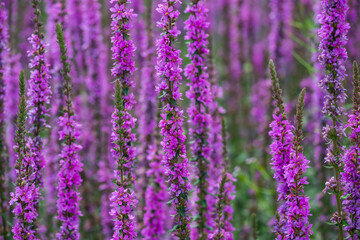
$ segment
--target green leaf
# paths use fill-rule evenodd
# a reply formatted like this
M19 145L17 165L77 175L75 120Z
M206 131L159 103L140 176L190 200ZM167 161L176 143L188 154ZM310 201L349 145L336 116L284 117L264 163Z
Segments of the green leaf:
M186 201L188 201L188 197L187 194L183 193L180 193L180 197L181 197Z
M173 116L173 114L171 112L167 114L166 119L166 120L170 120Z
M170 97L170 102L173 106L177 106L177 103L175 99L171 98Z
M177 230L178 226L179 225L174 225L172 229L171 230L170 229L168 233L170 234Z
M170 204L176 199L174 198L172 199L167 202L166 203L166 204Z
M186 217L185 207L180 207L178 208L178 212L179 212L181 216Z

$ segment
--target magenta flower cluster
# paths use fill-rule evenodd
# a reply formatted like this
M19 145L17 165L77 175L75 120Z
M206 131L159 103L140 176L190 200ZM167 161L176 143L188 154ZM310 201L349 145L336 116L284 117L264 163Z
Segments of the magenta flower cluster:
M272 128L269 134L272 138L273 142L270 147L272 156L271 163L274 174L274 178L276 181L279 204L277 212L279 217L274 220L273 227L277 239L309 239L312 233L311 230L312 225L309 222L310 211L309 198L305 196L304 189L304 185L308 184L307 179L304 175L308 166L309 162L303 154L302 142L303 138L302 131L302 115L305 93L304 89L300 96L297 112L296 121L296 126L294 127L287 118L279 100L278 105L279 110L273 115L274 119L270 126ZM275 95L277 100L282 96Z
M344 183L344 201L343 199L344 210L347 214L347 220L349 225L344 228L356 238L353 239L358 239L354 233L358 232L360 229L360 214L359 210L360 206L360 194L359 190L360 186L359 160L360 148L359 144L360 144L359 134L360 130L360 114L357 108L351 116L350 114L347 127L350 127L351 131L349 137L352 143L349 149L347 149L344 155L344 171L342 174L342 180Z
M343 164L344 171L342 172L341 179L344 184L344 193L342 202L344 211L346 214L347 225L343 228L348 232L350 239L359 239L358 233L360 229L360 195L359 191L360 185L359 159L360 155L360 118L360 76L357 63L354 62L353 91L353 109L352 114L349 114L348 124L344 127L350 128L349 140L351 144L349 148L344 151Z
M189 172L188 170L189 166L186 154L185 140L186 138L183 132L183 111L178 107L178 102L181 98L181 94L179 89L181 78L181 65L180 50L175 49L174 44L180 33L176 25L176 21L181 13L176 8L180 1L178 0L164 0L158 6L157 10L161 15L161 19L158 23L158 27L161 28L163 33L157 42L157 50L158 58L156 67L159 79L157 90L160 94L163 107L159 125L163 138L161 143L164 152L163 156L166 168L165 172L168 178L170 185L169 190L173 206L176 210L175 223L175 235L180 238L186 239L189 234L189 224L190 218L187 213L188 211L188 194L190 187L188 182Z
M274 172L274 177L277 186L278 200L280 200L280 204L278 208L279 219L275 222L274 229L278 236L284 237L286 233L285 225L287 220L285 215L288 210L287 204L285 202L289 191L289 187L287 181L286 175L287 173L284 168L286 166L290 163L290 155L292 147L293 134L292 132L294 127L290 123L287 119L283 112L277 115L273 115L274 121L270 124L271 130L269 133L273 141L271 145L270 144L272 158L270 163Z
M115 109L112 115L112 120L113 128L111 137L114 146L112 150L113 157L117 165L115 173L116 181L116 188L110 197L111 203L111 209L110 214L114 219L114 231L112 239L116 240L121 239L135 239L137 235L135 231L135 214L134 209L137 203L134 191L131 187L134 183L134 178L133 169L135 154L135 150L132 145L135 140L135 135L131 132L135 125L135 119L130 112L134 103L134 95L128 91L135 85L131 78L135 70L133 58L135 49L133 42L129 37L129 32L133 15L133 10L127 8L127 3L121 0L110 0L113 5L110 9L112 21L111 26L112 32L111 41L113 45L111 49L113 54L112 57L115 62L112 69L112 74L116 79Z
M318 17L318 20L321 27L318 33L319 35L320 43L319 47L320 53L319 60L325 69L330 72L321 80L320 84L322 88L326 93L323 112L335 117L343 115L343 110L340 104L345 102L346 94L342 83L346 77L345 68L345 63L347 59L347 52L344 46L347 42L347 33L349 29L349 23L346 22L346 15L348 8L346 0L324 0L321 2L322 10ZM343 135L341 126L337 126L336 131L338 135ZM335 160L331 159L327 160L331 162Z
M140 162L138 165L141 171L145 171L145 177L138 179L145 182L136 182L140 187L145 186L144 201L143 228L141 232L143 239L152 240L165 238L170 225L167 218L169 211L169 207L165 204L169 199L165 177L165 171L162 160L162 152L160 142L160 131L157 127L157 122L160 116L158 108L159 104L156 89L157 80L156 71L152 64L156 62L153 33L151 19L146 20L146 28L147 34L142 37L142 55L144 63L141 70L141 86L139 98L141 103L141 114L139 117L139 128L143 130L139 134L139 140L143 143L143 147L139 152L143 154L139 156ZM149 13L154 10L150 3L145 10ZM139 190L138 196L142 194L142 189Z
M82 181L80 175L82 168L82 164L79 159L78 153L81 148L81 146L76 143L79 137L79 131L77 122L75 120L75 116L66 113L59 118L59 139L64 142L64 146L62 146L59 165L60 168L58 176L58 199L57 203L58 219L62 222L62 226L60 227L60 231L57 235L59 239L63 239L67 236L73 239L79 239L79 216L81 216L80 207L80 200L81 200L78 189ZM71 101L71 99L66 99L66 101Z
M339 227L339 239L344 238L343 227L343 213L341 201L342 191L342 182L340 177L340 173L342 169L343 148L341 144L345 129L340 119L344 114L344 110L342 105L347 97L343 85L346 76L345 69L345 63L347 59L347 52L345 48L347 41L347 33L349 29L349 23L346 22L346 16L348 9L347 0L321 0L321 12L318 17L321 27L318 33L320 41L319 50L320 51L319 60L323 67L326 75L320 81L320 85L325 93L325 98L323 110L324 114L331 118L331 123L326 124L323 130L323 137L328 144L325 162L331 165L334 169L334 176L326 184L325 190L335 195L336 199L337 210L332 216L331 221Z
M32 160L35 164L35 171L33 177L36 184L42 184L42 171L45 164L43 149L43 141L41 138L40 133L47 127L46 118L49 112L48 105L50 102L50 98L52 93L49 84L50 75L48 65L45 54L45 47L46 45L43 39L43 35L39 31L40 19L40 13L38 9L38 1L34 0L36 2L35 9L36 18L35 19L35 31L29 39L32 48L29 50L28 55L31 59L29 65L31 69L28 92L28 105L30 109L29 112L29 122L31 127L30 131L33 136L29 140L31 156Z
M186 31L185 40L189 40L188 47L188 56L192 62L185 68L184 74L189 80L189 89L185 94L190 100L190 105L188 109L189 121L191 126L189 134L193 143L191 148L196 168L196 174L199 178L197 187L197 202L196 211L198 215L197 224L198 231L193 230L193 238L200 239L205 239L207 235L206 225L210 226L213 225L211 215L209 211L207 200L208 187L207 174L209 168L208 164L211 151L208 143L209 133L209 129L211 118L207 107L211 102L211 90L209 80L209 75L207 72L207 66L206 59L209 53L208 44L208 35L206 31L209 27L208 16L208 10L205 3L201 0L195 2L187 7L185 12L190 14L189 18L185 21L185 29Z

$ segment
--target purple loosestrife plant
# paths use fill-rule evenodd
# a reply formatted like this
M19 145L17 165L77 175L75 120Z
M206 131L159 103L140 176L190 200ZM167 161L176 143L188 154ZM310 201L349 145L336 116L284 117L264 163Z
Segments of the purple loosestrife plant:
M209 239L216 240L233 240L233 232L235 229L230 221L232 221L233 209L231 205L231 201L235 198L235 187L234 183L236 180L229 172L229 165L227 145L227 133L226 128L225 119L223 116L221 125L222 145L222 150L223 168L224 168L222 176L218 179L219 183L218 191L217 196L215 221L216 225L212 234L209 235Z
M222 221L224 221L224 217L223 216L226 202L225 185L228 180L228 175L224 170L219 187L218 198L216 205L216 217L215 221L216 223L216 227L214 233L210 235L210 239L217 240L227 239L228 235L228 234L224 229L225 223Z
M60 49L62 68L61 72L64 79L64 85L63 90L65 106L63 108L63 112L59 117L59 139L62 141L59 165L60 165L58 176L58 197L57 206L58 218L61 223L60 229L56 236L58 240L73 239L75 240L80 238L79 229L79 218L81 214L79 207L81 198L78 189L82 181L80 174L83 165L80 161L78 153L81 148L77 143L79 136L79 132L72 105L71 90L70 65L68 59L67 52L67 48L65 43L63 31L60 24L57 24L56 30L59 47Z
M153 8L153 1L150 1L146 8L146 34L143 38L142 47L143 56L144 63L141 69L141 87L140 91L141 111L142 113L139 118L140 140L143 146L140 152L144 154L140 155L144 164L140 167L144 167L146 172L143 185L145 187L144 198L144 212L143 227L142 231L143 239L152 240L165 238L166 230L169 225L167 221L167 214L169 214L168 206L165 204L168 200L168 193L166 192L167 184L166 186L164 167L162 163L162 159L159 129L156 127L158 119L160 119L160 111L156 120L157 111L156 79L156 72L152 65L155 60L155 50L153 46L152 12Z
M112 135L112 141L114 145L112 150L113 156L116 162L115 180L116 188L111 197L111 205L112 209L110 214L114 219L114 227L113 240L124 239L135 239L137 235L135 231L135 214L134 209L137 203L133 189L131 188L134 183L134 178L133 169L135 154L135 150L132 145L135 140L135 135L131 132L135 124L135 119L130 113L134 103L134 96L129 91L133 86L132 76L135 70L133 58L135 49L129 33L133 16L133 10L127 8L127 2L123 0L111 0L113 7L110 8L112 21L111 26L112 32L111 41L113 45L111 49L113 53L114 65L112 69L112 75L116 78L115 95L115 108L112 117L113 128Z
M11 54L8 59L5 72L5 83L6 87L5 98L5 102L6 120L7 124L6 128L7 132L7 139L6 137L7 142L9 158L9 164L11 168L14 168L16 160L15 152L12 146L14 146L15 132L16 125L12 123L15 123L17 118L18 94L18 77L20 73L21 69L20 54ZM8 177L9 181L14 182L16 181L16 172L13 170L8 173Z
M213 215L208 223L211 228L217 227L215 221L216 209L215 209L217 198L216 194L218 193L219 181L223 173L219 171L223 165L223 158L222 151L223 147L222 128L222 115L224 115L225 111L217 101L222 98L223 91L221 87L217 83L215 75L215 71L212 56L210 50L209 73L209 78L211 81L211 101L208 106L211 119L209 130L209 136L208 141L210 146L211 152L209 156L209 168L208 172L209 176L208 178L209 194L207 195L208 209Z
M349 239L354 240L359 239L360 231L360 158L360 134L359 136L360 128L360 78L358 66L356 62L354 62L353 91L353 112L349 116L347 127L349 127L351 132L349 136L351 144L349 148L346 151L343 158L344 170L341 177L344 184L343 209L346 214L348 225L343 228L349 233Z
M228 145L227 140L228 137L227 134L225 118L223 116L222 121L222 138L223 144L222 142L223 150L222 149L224 170L225 171L227 175L227 180L224 186L224 204L225 202L223 217L223 226L225 233L226 239L229 240L233 240L233 232L235 229L232 224L233 214L233 208L230 201L234 200L235 196L235 187L234 183L236 180L231 174L229 171Z
M328 145L325 162L334 168L334 184L327 183L326 190L330 190L330 192L336 195L337 209L332 218L331 221L339 227L339 239L344 240L343 227L343 214L341 201L342 189L342 185L340 177L340 173L342 168L342 160L343 150L341 144L342 137L344 134L344 127L341 121L344 111L342 105L347 97L344 88L342 84L346 76L345 69L345 63L347 59L347 53L344 46L347 42L347 33L350 25L346 22L346 15L348 8L346 0L322 0L321 5L322 10L318 17L321 27L318 32L320 43L319 48L320 54L319 59L325 70L326 74L320 82L321 87L325 93L325 97L323 113L331 119L331 123L326 125L323 131L323 136Z
M0 0L0 189L3 189L0 193L0 208L2 212L0 222L2 226L0 230L4 239L7 239L8 232L7 227L7 220L8 213L6 201L6 196L8 193L6 190L6 173L9 169L8 162L5 151L6 151L5 132L5 103L4 105L5 97L5 78L4 80L5 72L5 66L7 59L9 55L8 44L8 40L7 17L7 13L4 2Z
M164 0L158 6L157 11L161 14L161 18L157 26L162 29L162 33L157 42L157 52L158 56L157 67L159 82L157 88L163 106L159 125L163 138L161 143L163 147L164 155L165 170L170 184L169 190L172 204L175 209L175 220L171 232L175 232L175 236L182 240L189 240L189 224L190 218L188 215L188 194L190 186L188 182L189 173L188 168L189 166L186 154L186 147L184 143L186 138L183 132L183 111L178 107L178 102L181 98L179 87L181 79L181 66L180 50L175 49L174 45L180 32L176 26L176 22L180 14L175 5L182 3L178 0Z
M273 227L278 239L286 239L286 234L287 230L286 223L287 222L286 213L287 209L286 198L289 192L289 187L287 181L285 168L290 162L290 153L292 148L293 134L293 127L287 118L284 107L284 103L281 94L281 90L279 85L279 81L274 64L271 59L269 66L272 83L272 90L273 98L276 104L277 109L273 115L273 120L270 125L271 129L269 134L273 141L270 147L272 157L270 163L274 172L274 177L277 187L279 205L277 210L278 218L275 222Z
M135 220L134 209L137 203L135 196L135 192L130 188L134 181L134 175L131 171L133 167L133 162L129 161L129 157L134 156L133 149L129 149L128 142L135 138L129 132L129 128L125 128L134 124L134 122L130 122L125 114L127 113L124 109L124 102L121 93L122 89L119 81L116 81L115 103L116 107L113 116L113 131L112 138L115 146L112 151L115 158L117 158L116 182L117 188L110 197L112 209L110 213L111 216L115 217L114 233L112 239L116 240L123 239L135 239L137 235L135 231Z
M32 179L35 183L38 186L42 185L42 172L45 162L43 152L43 146L42 133L47 126L46 119L48 115L48 110L47 106L50 102L51 90L49 86L49 79L50 77L47 62L45 56L45 48L44 37L41 31L42 24L40 21L41 14L39 8L40 0L32 0L32 5L35 12L35 19L34 17L35 28L34 32L29 39L31 46L31 50L29 50L28 55L31 58L29 66L31 69L31 73L29 81L29 86L27 94L28 95L29 117L29 124L31 127L30 131L31 135L30 141L31 149L30 148L31 157L35 163L35 170Z
M101 220L103 236L97 234L98 238L105 237L110 238L112 231L112 227L113 223L109 214L109 205L110 207L109 197L114 185L111 183L113 166L107 166L109 159L109 154L111 125L110 116L113 109L109 100L108 94L111 86L107 75L108 63L108 46L105 46L102 31L102 26L101 5L99 0L87 0L81 2L80 6L83 13L81 27L83 34L83 44L85 63L87 74L84 78L85 88L87 94L83 106L82 135L84 147L82 158L87 160L87 165L86 170L83 174L86 178L87 183L85 187L87 195L87 204L91 209L90 214L86 218L95 221L91 225L98 225L99 218L96 212L97 205L101 205ZM100 188L102 194L92 194L93 187ZM107 176L102 175L106 168ZM93 116L87 119L86 115ZM105 180L110 180L109 184Z
M56 213L57 189L58 158L58 154L60 150L60 141L58 137L58 119L63 109L64 104L63 99L63 82L61 79L61 69L60 52L59 48L53 46L57 46L56 29L56 23L59 22L64 26L65 16L65 8L64 1L48 1L46 4L46 12L49 17L45 25L46 31L46 38L48 42L47 51L48 54L49 72L51 76L51 87L54 91L51 99L51 103L49 125L51 125L47 139L46 164L44 168L44 187L46 190L46 213L45 220L47 233L51 233L55 225L56 218L52 218Z
M37 206L39 201L40 193L39 187L35 183L33 177L37 170L35 161L30 152L29 145L27 139L27 132L26 127L28 111L27 110L27 105L25 95L25 87L24 72L22 71L19 78L19 87L20 91L19 96L19 110L18 114L16 135L14 148L16 153L16 163L15 167L17 175L17 178L15 190L11 194L11 198L10 205L13 205L13 212L15 219L12 230L14 239L17 240L38 240L36 229L36 219L38 215Z
M296 116L294 134L290 156L290 160L288 165L284 166L285 176L289 190L286 200L287 209L286 214L286 239L301 240L305 240L309 239L312 233L311 230L311 225L308 218L310 214L309 198L304 195L304 185L308 184L307 179L304 175L308 166L309 162L306 158L303 153L302 140L303 142L302 122L304 103L305 89L303 89L299 98Z
M162 155L160 151L160 138L159 133L155 133L156 139L155 138L156 144L148 146L147 155L147 161L149 161L149 168L147 172L147 176L151 182L146 189L145 202L144 227L142 231L143 239L152 240L161 239L165 238L166 230L169 225L167 222L167 217L170 212L165 204L168 199L168 194L166 190L167 185L166 184L164 167L162 163Z
M270 16L271 26L269 36L269 53L271 58L274 59L278 66L282 75L286 74L289 70L289 66L286 64L291 61L293 45L291 37L292 31L292 18L293 6L294 4L292 0L271 0L269 4L270 4L271 13Z
M139 162L137 165L137 190L140 201L139 206L140 210L137 217L139 229L152 227L146 226L143 222L145 211L149 213L149 211L144 209L150 207L146 205L146 198L148 186L148 182L152 176L148 176L146 173L149 169L149 164L153 161L149 156L148 149L156 150L154 134L155 135L156 122L157 100L155 87L156 85L156 71L152 64L156 61L155 54L153 31L153 1L150 0L145 9L146 12L143 25L145 25L146 34L144 34L140 31L136 30L136 32L141 32L141 37L137 35L137 42L140 42L141 50L141 57L140 57L142 64L140 71L140 81L139 100L140 104L138 106L137 110L139 117L139 141L141 144L139 148ZM138 20L136 23L137 27L141 25L142 20ZM141 8L138 0L136 4L137 8ZM150 154L151 158L156 156L154 154ZM162 232L159 232L159 236L161 236Z
M196 166L196 174L197 182L196 187L197 191L196 212L196 219L197 227L194 238L199 239L207 239L208 232L206 228L207 222L211 217L211 212L208 211L207 195L208 191L208 166L210 151L210 147L208 143L209 133L209 127L211 119L208 109L211 100L211 87L209 81L209 76L206 65L209 52L208 45L208 39L207 29L209 28L208 15L208 10L203 0L193 0L186 9L184 13L190 13L188 20L185 21L185 28L186 32L185 39L189 41L188 46L188 57L192 60L190 64L186 66L184 73L186 77L190 80L188 84L189 88L186 94L190 101L190 106L188 110L190 128L189 132L192 140L193 140L192 147L193 160Z

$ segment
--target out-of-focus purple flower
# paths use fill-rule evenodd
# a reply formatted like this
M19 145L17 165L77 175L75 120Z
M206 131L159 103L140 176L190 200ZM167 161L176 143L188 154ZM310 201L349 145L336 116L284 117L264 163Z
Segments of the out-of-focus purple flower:
M184 143L186 138L183 132L183 111L178 107L178 102L181 98L181 94L179 89L181 78L181 65L180 50L175 49L174 44L180 32L176 26L176 22L180 14L175 5L181 4L180 0L164 0L158 6L157 10L161 15L161 20L157 22L158 27L162 29L163 32L157 42L157 52L158 58L156 70L158 71L159 83L157 87L163 107L159 125L163 138L161 144L163 146L164 154L165 172L168 178L170 186L169 188L171 200L176 212L174 224L172 230L178 238L185 239L189 237L189 224L190 218L187 213L188 211L188 194L190 186L188 182L189 173L188 168L189 166L186 154L186 148Z
M3 213L0 219L0 223L3 227L4 231L2 235L6 237L7 231L7 226L8 216L7 211L6 197L8 193L6 185L7 183L6 179L9 168L8 161L5 153L6 149L6 141L5 136L6 132L5 127L5 93L6 89L5 72L5 67L9 57L8 42L8 29L7 22L8 14L5 8L5 4L2 0L0 3L0 188L3 190L0 194L0 208L2 213Z
M17 114L16 110L18 105L18 77L21 70L20 54L10 54L10 55L6 64L6 69L4 74L5 76L5 83L6 87L5 92L5 109L6 113L5 118L7 124L6 129L7 130L6 137L9 155L9 164L11 168L14 168L16 160L16 156L14 150L11 146L14 146L15 132L15 127L14 123L16 122ZM16 176L15 171L10 171L8 174L9 181L16 182Z
M111 136L113 144L112 155L117 164L115 172L116 180L116 188L110 197L111 203L111 209L110 214L114 219L114 232L112 238L113 240L126 239L135 239L137 235L135 231L135 214L134 209L137 203L134 191L131 187L134 183L135 177L133 172L133 168L135 155L135 150L132 144L135 140L135 134L131 133L134 127L136 119L130 113L134 103L134 95L129 91L134 85L132 77L135 70L133 58L135 49L133 42L129 34L133 16L133 10L127 7L128 3L121 0L111 0L112 7L110 8L112 21L111 26L112 32L111 41L113 45L111 49L113 54L112 57L115 61L112 70L112 75L116 78L115 95L115 108L112 117L112 121L113 127Z
M258 83L254 84L252 88L251 98L252 104L251 115L257 127L257 133L262 134L267 128L266 123L267 125L269 120L268 113L268 108L270 107L271 101L271 80L269 79L260 79Z
M157 98L155 89L156 81L156 72L153 65L156 60L153 34L153 1L149 2L145 10L141 0L133 1L134 11L139 14L146 14L145 22L139 15L135 21L133 31L135 44L140 45L140 50L136 55L137 62L139 63L139 72L134 76L138 86L140 86L136 93L140 103L135 108L135 112L139 117L139 125L138 132L140 145L138 149L138 161L136 169L136 189L139 200L139 206L140 210L137 215L137 220L139 229L148 228L150 231L151 225L146 226L143 222L145 212L151 214L150 211L146 210L147 189L152 176L148 176L146 173L152 160L148 156L148 151L150 147L154 147L157 107ZM150 237L147 233L145 237Z
M102 27L101 5L99 0L86 0L80 2L80 7L82 14L81 26L82 36L82 52L84 59L86 68L86 72L81 81L86 84L84 89L86 93L82 98L84 100L81 105L82 111L82 133L85 135L82 137L84 149L82 151L82 157L87 160L86 169L86 180L88 184L84 187L87 196L86 205L91 209L86 219L97 219L96 207L96 203L100 202L102 215L101 219L102 231L106 238L110 238L112 231L112 227L113 223L108 209L110 205L109 198L104 196L109 195L114 187L111 181L112 177L112 168L109 164L109 146L110 148L109 136L111 129L111 123L110 118L112 110L108 95L111 90L110 83L107 74L109 49L104 43ZM93 187L97 187L101 184L101 201L99 195L95 195L91 193ZM97 221L89 221L90 223L97 224Z
M275 60L276 64L278 67L281 75L284 75L291 70L288 63L291 62L292 56L293 44L291 36L292 32L292 17L294 1L290 0L272 0L269 2L271 11L270 16L271 26L269 36L269 50L270 58Z
M148 240L165 239L166 231L169 225L167 217L170 212L166 205L169 197L166 188L165 173L164 168L162 164L162 155L158 153L160 153L159 144L153 146L149 146L147 153L147 159L149 162L149 169L147 172L147 174L152 183L147 187L145 197L145 202L144 227L142 231L143 238Z
M185 13L190 13L189 17L185 22L185 29L186 31L185 40L189 40L188 47L188 56L192 62L185 68L184 74L189 80L189 89L185 94L190 100L190 106L188 111L190 127L189 132L193 142L191 147L194 160L196 167L196 175L198 183L196 187L197 201L196 212L197 216L197 228L192 231L192 238L199 239L206 239L209 231L206 229L207 223L211 221L211 212L209 212L207 199L208 189L208 163L211 151L210 146L208 144L209 130L211 119L207 109L212 99L210 82L209 81L209 75L207 71L207 55L209 54L207 29L209 28L208 15L208 10L204 2L200 0L192 3L186 8Z
M208 105L208 110L211 118L210 121L208 137L208 143L211 150L209 154L208 185L208 194L206 200L208 204L208 211L212 213L212 217L208 219L207 223L211 228L215 229L216 225L216 204L218 199L216 195L218 194L219 190L219 179L221 179L222 173L219 169L222 169L224 165L223 147L222 124L222 117L225 113L225 109L221 107L218 101L223 97L223 90L218 84L216 80L216 74L213 62L212 56L210 54L209 69L208 67L210 86L211 96L211 100Z

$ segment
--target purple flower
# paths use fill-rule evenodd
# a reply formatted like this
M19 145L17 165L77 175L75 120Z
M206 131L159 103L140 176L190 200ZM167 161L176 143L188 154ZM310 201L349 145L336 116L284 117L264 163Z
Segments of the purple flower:
M78 153L81 148L77 143L80 134L78 125L76 121L72 105L71 90L70 66L68 60L66 44L64 38L64 34L60 24L58 23L56 28L58 45L59 44L62 67L63 87L63 97L60 101L64 103L63 112L59 117L58 128L59 139L62 143L60 147L61 151L59 155L58 189L58 196L57 207L58 219L61 223L60 229L56 236L58 240L69 239L80 239L79 228L79 216L82 215L79 208L80 202L80 195L78 189L82 181L80 174L83 164L80 162Z
M287 221L286 214L288 206L285 201L289 192L290 188L287 182L286 170L285 168L290 162L290 155L292 147L293 135L293 127L288 120L284 109L284 105L279 84L279 80L273 62L270 60L270 72L272 83L272 91L274 100L276 104L276 109L273 115L273 120L270 125L271 130L270 130L269 134L272 140L270 147L271 151L270 150L271 157L270 164L274 172L274 177L276 185L276 190L278 194L278 201L280 201L277 211L278 217L273 223L273 229L276 234L277 239L285 239L287 231L286 223Z
M294 4L292 0L270 0L270 7L271 11L270 15L271 25L269 37L269 46L270 58L274 59L278 66L282 75L286 74L289 70L288 63L292 58L292 53L293 45L291 37L292 31L292 20L293 6Z
M197 229L193 231L192 238L207 239L208 230L206 230L207 222L211 222L211 212L208 211L207 194L209 189L207 180L208 172L208 163L211 151L209 145L207 144L209 136L209 129L211 118L207 107L211 102L212 98L211 93L211 87L209 81L209 74L207 73L206 58L209 53L208 44L208 35L206 30L209 28L208 15L208 9L203 1L197 1L186 8L185 13L190 13L189 17L185 22L185 29L186 31L185 40L189 40L188 47L188 57L192 60L190 64L186 66L184 74L189 80L189 89L185 94L190 100L190 106L188 111L190 127L189 132L193 143L191 148L196 168L196 174L198 178L197 192L197 202L196 211L198 216L197 221Z
M15 219L12 231L16 240L29 239L37 240L36 225L36 219L38 216L37 207L39 203L40 191L34 180L34 174L36 170L36 164L31 154L30 150L31 143L29 143L27 136L28 133L26 129L27 117L28 114L27 109L27 105L25 95L25 87L24 72L21 71L19 79L19 90L20 88L16 135L14 149L16 153L16 160L15 169L17 176L16 186L13 193L11 191L11 196L10 205L13 205L13 211Z
M236 180L230 173L224 172L222 176L218 180L218 199L216 205L216 212L217 212L215 221L216 225L213 232L209 235L209 239L214 240L233 240L233 232L235 229L230 221L232 221L233 209L231 205L231 201L235 198L235 187L234 183Z
M289 164L284 166L285 173L284 174L289 191L286 197L286 205L287 209L286 213L286 237L283 239L291 239L304 240L309 239L312 233L311 230L311 225L308 218L310 214L309 198L305 196L304 189L304 185L308 184L307 179L304 175L308 166L309 162L303 154L303 149L301 145L303 140L302 125L303 108L304 106L305 89L303 89L300 95L296 116L296 120L294 134L290 156Z
M344 65L347 59L347 52L344 47L347 42L347 38L346 35L349 29L349 24L345 21L348 8L345 0L322 0L322 11L318 16L318 20L321 26L320 30L318 32L320 40L319 50L320 52L319 60L325 69L329 72L320 82L321 87L327 94L325 97L325 102L323 110L324 113L336 117L343 114L343 109L340 104L344 102L347 97L342 83L346 76Z
M130 113L134 103L134 95L128 91L135 85L132 79L133 74L135 70L133 58L135 49L133 42L130 37L129 32L133 15L133 10L127 8L127 2L120 0L110 0L113 5L110 9L112 16L111 28L112 32L111 41L113 45L111 49L113 54L112 57L115 62L112 69L112 75L116 78L115 97L115 108L112 117L112 122L113 126L111 138L113 143L112 154L116 164L115 177L116 188L110 197L111 203L111 209L110 214L114 219L114 232L112 238L113 240L124 239L135 239L137 235L135 231L135 214L134 209L137 203L134 191L131 187L134 183L134 176L133 169L135 154L135 150L132 145L135 140L135 134L131 133L135 125L135 119Z
M155 240L161 238L165 238L166 232L169 225L167 219L167 217L170 212L166 205L169 197L166 191L167 186L166 185L165 177L164 168L162 164L162 156L159 152L159 146L149 146L147 153L147 159L149 162L149 168L146 174L149 178L151 180L151 184L147 187L145 195L145 202L144 227L142 231L143 239L151 240Z
M28 114L29 116L29 126L31 126L30 131L32 135L32 138L30 142L31 146L30 152L36 166L34 174L34 180L37 185L42 184L42 172L45 162L43 152L43 141L40 133L47 127L46 118L49 112L48 105L50 103L51 91L49 84L50 75L49 74L48 64L45 55L45 47L46 45L43 39L44 37L39 31L41 25L40 21L39 0L33 0L33 6L36 14L35 21L35 30L29 39L28 39L31 45L31 49L28 51L28 55L31 59L29 65L31 69L29 82L29 86L27 94L28 98L28 105L30 109Z
M8 59L6 67L5 76L5 83L6 87L5 98L5 109L6 113L5 118L6 123L8 123L6 127L7 129L6 138L8 146L13 146L15 137L15 127L13 123L15 122L17 117L18 95L18 77L21 70L20 54L11 54ZM13 147L8 147L9 157L9 163L11 168L14 168L16 160L16 156ZM15 171L10 171L7 178L14 182L16 181L16 175Z
M166 203L169 199L165 177L164 167L162 163L162 155L160 141L159 130L157 127L158 104L159 105L156 92L156 84L157 78L155 69L153 68L153 64L156 60L155 55L155 49L153 46L153 41L152 18L147 18L146 25L146 34L142 36L142 41L141 43L143 64L141 70L141 76L140 101L141 105L139 121L139 136L141 145L139 158L138 171L141 182L137 181L138 187L138 191L144 196L143 207L143 219L138 218L143 224L143 228L141 232L143 239L153 240L166 238L166 233L170 225L167 218L170 213L169 208ZM152 14L153 7L151 3L146 9L147 14Z
M342 160L343 150L341 144L341 140L344 134L344 127L340 119L344 112L342 105L347 97L344 88L342 84L346 76L345 69L345 63L347 59L347 52L344 46L347 42L347 33L349 29L349 25L346 21L346 15L348 8L346 0L322 0L321 5L321 12L318 16L318 20L321 26L318 32L320 42L319 49L320 53L319 60L325 70L326 74L320 82L321 87L325 93L325 97L323 113L331 118L331 123L326 125L323 130L323 137L328 144L325 162L334 167L335 175L335 181L336 185L333 192L336 196L337 202L337 209L341 211L334 214L338 222L334 222L339 227L339 238L343 240L343 224L341 220L343 217L341 202L341 189L342 185L340 177L340 173L342 166Z
M183 112L179 107L177 102L182 97L179 89L181 78L181 66L180 50L175 49L173 44L176 40L180 33L176 26L176 22L180 14L175 6L181 2L178 0L164 0L158 6L157 11L161 14L161 18L157 25L162 29L163 33L157 41L157 51L158 59L156 68L158 73L159 81L157 88L163 106L159 125L163 138L161 143L164 153L165 173L168 178L170 187L169 188L171 200L176 212L173 230L176 236L182 239L186 239L189 235L189 224L190 218L187 213L188 211L188 192L190 187L188 181L189 174L188 169L188 160L186 154L186 148L184 143L186 138L183 132Z
M7 16L7 12L5 9L5 5L2 1L0 4L0 188L4 191L0 195L0 208L4 215L0 218L0 222L4 227L5 231L2 235L6 236L7 220L8 222L7 215L7 207L5 201L5 196L9 194L6 189L6 173L9 168L6 157L5 152L6 148L5 131L5 88L5 78L4 80L5 72L5 66L9 56L8 45L8 41Z
M349 138L351 143L350 147L346 151L343 158L344 170L342 174L342 181L344 185L343 206L344 211L346 214L346 218L348 225L343 228L348 232L352 239L359 239L357 234L360 229L360 174L359 170L360 148L360 93L360 82L358 65L354 61L354 78L353 83L354 87L353 94L353 113L349 115L348 125L344 126L350 128L350 133Z
M44 169L44 183L46 191L46 211L48 216L52 216L56 214L56 200L57 192L56 188L58 180L57 179L59 146L60 145L58 135L58 119L63 103L63 98L62 93L63 83L60 72L61 68L60 55L59 48L57 47L57 40L55 32L57 20L63 24L65 13L64 14L62 3L58 2L48 1L46 4L46 12L49 17L45 25L46 31L46 39L49 44L46 48L48 54L49 72L51 76L51 87L54 91L51 100L51 107L49 110L50 119L49 120L51 126L46 154L46 165ZM47 221L48 228L55 226L54 221Z

